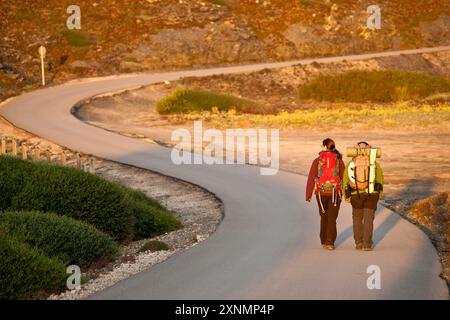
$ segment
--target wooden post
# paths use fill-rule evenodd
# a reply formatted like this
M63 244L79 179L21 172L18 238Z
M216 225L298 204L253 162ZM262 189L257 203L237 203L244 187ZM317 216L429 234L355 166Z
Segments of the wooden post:
M12 154L13 156L17 156L17 142L15 138L13 136L12 141Z
M77 167L79 170L83 169L81 167L81 157L80 153L76 153L76 161Z
M61 156L61 163L64 167L66 164L66 155L65 151L62 151Z
M0 154L5 155L6 153L6 144L7 142L5 137L3 136L2 135L1 139Z
M94 159L92 155L89 155L89 171L91 174L95 174Z
M47 161L50 162L51 162L51 153L49 149L46 149L45 152L45 156Z
M24 142L21 146L22 152L22 158L23 160L27 160L28 158L28 151L27 146Z
M34 159L36 160L40 160L41 155L41 151L39 146L37 146L34 150Z

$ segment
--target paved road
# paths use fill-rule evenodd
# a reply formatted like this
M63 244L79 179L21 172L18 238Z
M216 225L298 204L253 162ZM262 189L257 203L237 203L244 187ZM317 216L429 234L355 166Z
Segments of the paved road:
M378 54L338 57L200 70L135 75L74 82L25 94L8 102L1 108L0 113L14 124L37 135L78 151L156 171L200 185L213 192L224 202L225 217L215 234L197 246L93 296L94 299L280 299L387 299L448 298L448 291L444 281L438 277L441 269L437 254L427 237L418 229L387 209L380 209L376 218L375 233L376 250L372 252L356 252L353 248L350 207L344 204L339 216L337 248L334 252L326 252L319 246L318 231L319 214L315 203L307 204L304 200L305 177L280 171L276 176L260 176L258 167L241 165L173 165L170 159L170 150L99 129L79 121L71 115L71 109L78 101L94 95L136 86L184 77L259 70L315 61L328 62L371 58L375 56L397 55L401 52L386 52ZM367 268L370 264L381 267L381 290L367 290ZM403 52L408 53L427 52L450 49L449 47Z

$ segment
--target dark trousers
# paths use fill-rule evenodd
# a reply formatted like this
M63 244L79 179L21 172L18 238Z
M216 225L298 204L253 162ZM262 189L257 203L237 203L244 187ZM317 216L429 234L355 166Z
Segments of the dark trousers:
M359 245L359 244L365 247L372 247L373 241L372 242L373 234L373 224L375 215L375 211L377 207L377 203L379 199L379 194L360 194L359 196L355 195L351 197L351 201L353 212L353 225L354 239L356 244Z
M325 213L322 212L322 208L319 202L319 198L316 194L316 198L318 203L321 220L320 237L322 245L333 245L337 237L337 233L336 222L338 215L339 210L341 201L340 199L334 204L331 196L325 196L321 195L320 199L322 203Z

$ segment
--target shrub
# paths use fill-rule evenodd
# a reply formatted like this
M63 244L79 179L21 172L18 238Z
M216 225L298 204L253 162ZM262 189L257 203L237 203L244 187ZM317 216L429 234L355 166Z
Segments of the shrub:
M321 101L327 101L336 102L340 101L353 102L390 102L411 99L424 98L432 94L450 91L450 81L442 77L438 77L416 72L392 71L352 71L335 75L322 75L305 84L299 86L299 95L301 99L311 99Z
M154 240L149 240L151 241L147 241L139 250L139 252L151 251L152 252L165 250L169 250L170 249L168 245L165 243L160 241Z
M90 42L87 35L84 33L78 30L66 30L62 32L62 33L68 42L70 44L76 47L84 47L90 45Z
M160 114L183 113L205 111L211 111L215 108L220 111L227 111L234 108L237 111L244 111L250 108L254 105L254 102L247 100L224 94L210 92L198 90L182 89L176 89L172 95L163 99L158 101L156 109Z
M125 240L131 237L134 223L130 206L121 189L116 185L98 177L75 169L44 163L32 163L31 169L28 165L20 183L23 187L12 197L9 210L34 210L46 212L52 212L90 223L102 231L110 235L117 240ZM19 159L8 159L14 163L24 161ZM4 170L2 165L3 159L0 163L0 170Z
M10 234L31 246L38 248L49 257L56 257L67 265L74 264L81 266L86 266L102 258L112 259L118 252L118 247L110 237L94 228L94 227L83 222L66 217L48 213L34 212L4 212L0 214L0 226Z
M89 223L119 241L125 241L134 238L144 238L176 229L181 224L168 211L142 193L134 191L116 183L110 182L97 176L74 169L46 163L27 162L17 158L6 156L0 156L0 191L2 195L0 202L0 210L19 211L35 211L50 212L66 216Z
M155 201L147 197L143 192L139 191L126 189L125 191L133 204L132 209L135 221L134 235L135 239L140 239L153 237L163 233L175 230L179 228L181 224L174 216Z
M65 266L58 259L46 257L42 252L23 243L12 237L8 236L0 230L0 299L22 299L33 298L40 291L44 291L48 293L59 292L64 288L67 276L65 270Z

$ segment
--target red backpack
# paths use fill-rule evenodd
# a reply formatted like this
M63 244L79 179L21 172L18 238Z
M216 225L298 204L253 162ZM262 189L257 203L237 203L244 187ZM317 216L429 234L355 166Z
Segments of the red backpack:
M340 167L338 156L335 152L327 151L321 151L320 154L318 166L318 175L315 182L316 192L320 195L336 195L341 194L341 190Z

